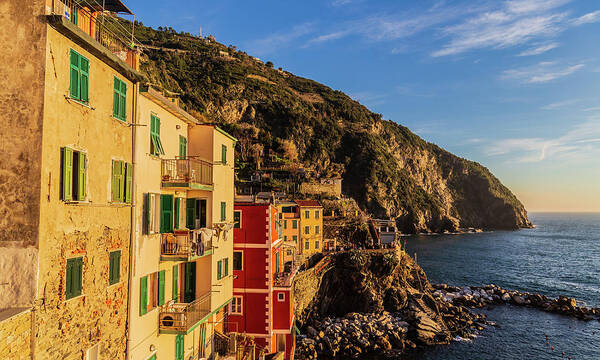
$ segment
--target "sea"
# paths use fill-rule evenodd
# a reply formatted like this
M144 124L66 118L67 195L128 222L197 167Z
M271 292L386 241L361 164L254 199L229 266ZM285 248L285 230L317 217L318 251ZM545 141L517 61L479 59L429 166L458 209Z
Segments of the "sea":
M406 237L406 250L410 255L414 255L432 283L445 283L458 286L495 284L505 288L538 293L553 297L564 295L575 298L587 306L600 307L600 213L529 213L530 220L537 226L533 229L524 229L516 231L501 231L454 235L419 235ZM586 322L561 315L551 314L535 309L501 305L490 309L478 310L487 315L488 320L497 323L497 327L489 326L473 340L460 340L447 345L431 347L412 354L406 359L438 359L442 360L471 359L585 359L600 360L600 321Z

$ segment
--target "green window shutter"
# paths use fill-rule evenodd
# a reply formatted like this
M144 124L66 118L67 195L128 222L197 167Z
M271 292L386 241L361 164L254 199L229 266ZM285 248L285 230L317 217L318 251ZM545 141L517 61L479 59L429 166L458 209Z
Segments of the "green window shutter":
M227 147L226 145L222 145L221 161L223 164L227 164Z
M241 212L239 211L234 211L234 228L241 228Z
M174 229L179 229L180 227L179 221L180 215L181 198L177 198L175 199L174 216Z
M114 251L110 253L109 264L109 283L110 285L118 283L120 280L120 271L121 255L121 251Z
M196 200L192 198L188 199L186 199L186 227L189 229L195 229L196 207Z
M73 259L67 259L66 265L65 278L65 298L68 299L72 298L73 296Z
M292 237L294 242L297 243L297 235L293 235Z
M224 261L224 276L228 276L229 275L228 262L228 258L225 258Z
M280 271L280 267L279 252L276 252L276 273L279 273Z
M226 221L226 202L221 202L221 221Z
M65 291L66 299L68 299L81 295L82 291L82 276L83 258L73 258L71 259L67 259L66 270L66 282Z
M287 220L284 220L283 223L283 228L286 229L287 229Z
M162 155L166 154L165 153L163 149L162 144L160 138L160 125L161 123L160 118L157 117L156 120L155 126L156 126L155 130L156 134L156 140L158 147L159 153Z
M113 160L112 165L112 174L111 189L112 195L111 197L112 201L118 201L119 197L119 172L120 166L118 161Z
M126 168L126 176L125 197L125 202L131 204L132 202L133 179L133 166L130 162L125 164Z
M148 360L157 360L157 355L155 354L151 356Z
M120 96L119 103L120 101L119 108L119 118L124 121L128 120L127 119L126 109L127 91L127 86L125 82L124 81L120 81Z
M185 351L184 342L184 335L180 334L176 336L176 341L175 356L175 360L184 360L184 349Z
M180 135L179 138L179 155L181 159L185 159L187 155L187 139L183 136Z
M222 277L222 262L220 259L217 263L217 279L221 279Z
M155 125L156 119L154 115L151 115L150 134L150 152L153 156L157 154L157 146L155 140Z
M297 225L297 220L292 220L292 227L293 229L297 229L298 223Z
M125 162L123 161L119 161L119 187L118 185L119 191L119 202L125 202Z
M165 270L163 270L158 273L158 306L160 306L164 305L165 301Z
M80 56L78 53L71 49L70 54L70 97L74 99L80 99L80 72L79 67L80 59L79 61Z
M147 280L148 280L147 276L140 278L140 316L141 316L147 313Z
M62 153L62 190L62 201L72 201L73 175L73 150L69 148L65 147L61 149Z
M143 218L143 234L149 234L150 232L151 207L150 206L150 195L151 194L148 193L144 194L144 200L143 209L144 213Z
M85 153L79 152L79 156L78 183L78 198L77 200L81 201L85 200L86 196L86 182L87 162L86 164L87 157Z
M85 103L89 103L89 60L81 56L80 57L80 100Z
M161 233L168 233L173 231L173 195L161 195L161 217L160 215L161 223Z
M119 118L120 110L119 108L120 104L120 99L119 95L120 91L120 80L116 77L114 77L114 85L113 106L113 117L118 118Z
M173 282L172 289L172 297L174 301L174 302L178 302L178 288L179 290L178 278L179 274L178 273L178 265L174 265L173 267L172 284Z

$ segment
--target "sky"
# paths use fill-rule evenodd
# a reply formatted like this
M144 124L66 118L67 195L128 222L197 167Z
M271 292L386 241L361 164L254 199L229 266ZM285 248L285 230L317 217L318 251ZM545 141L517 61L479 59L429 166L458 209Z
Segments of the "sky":
M191 1L124 0L136 14L136 19L151 27L166 26L204 36L211 34L224 45L234 45L250 54L300 76L307 77L344 92L385 118L406 126L422 137L458 155L483 164L517 195L529 211L600 211L600 0L428 0L400 1L396 0L248 1L241 0Z

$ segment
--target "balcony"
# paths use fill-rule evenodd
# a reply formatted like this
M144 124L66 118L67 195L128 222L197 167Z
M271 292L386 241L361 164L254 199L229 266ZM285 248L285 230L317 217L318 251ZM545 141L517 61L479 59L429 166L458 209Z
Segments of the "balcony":
M190 261L203 256L212 255L212 235L206 236L202 236L202 229L198 230L176 230L172 233L167 233L161 234L161 260L181 260Z
M292 281L298 269L297 265L292 264L291 266L286 266L286 270L282 272L274 273L273 287L291 287Z
M186 159L162 159L162 166L161 175L162 183L162 187L170 188L204 190L213 191L213 165L205 161L193 158Z
M137 53L135 49L136 40L134 36L134 27L125 23L114 14L118 13L134 15L120 0L49 0L50 14L64 17L66 21L70 23L99 43L106 48L113 54L133 68L137 70Z
M166 304L160 309L159 318L159 331L165 333L182 333L187 334L192 330L211 313L211 300L210 291L197 299L190 303L175 303L171 302Z

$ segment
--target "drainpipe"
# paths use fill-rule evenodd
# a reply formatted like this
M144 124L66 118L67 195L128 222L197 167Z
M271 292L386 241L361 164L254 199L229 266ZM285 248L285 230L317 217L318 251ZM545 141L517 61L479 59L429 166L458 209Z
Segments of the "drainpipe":
M133 86L132 126L132 163L133 167L132 180L132 201L130 215L130 221L131 227L130 232L129 255L127 299L127 306L126 335L127 339L126 346L126 359L131 359L130 355L132 346L132 341L130 333L131 321L132 317L131 308L132 299L131 288L133 283L135 256L135 231L137 227L135 215L137 203L136 197L137 193L137 188L135 179L137 171L136 164L136 142L137 116L137 111L139 91L139 83L134 83Z

